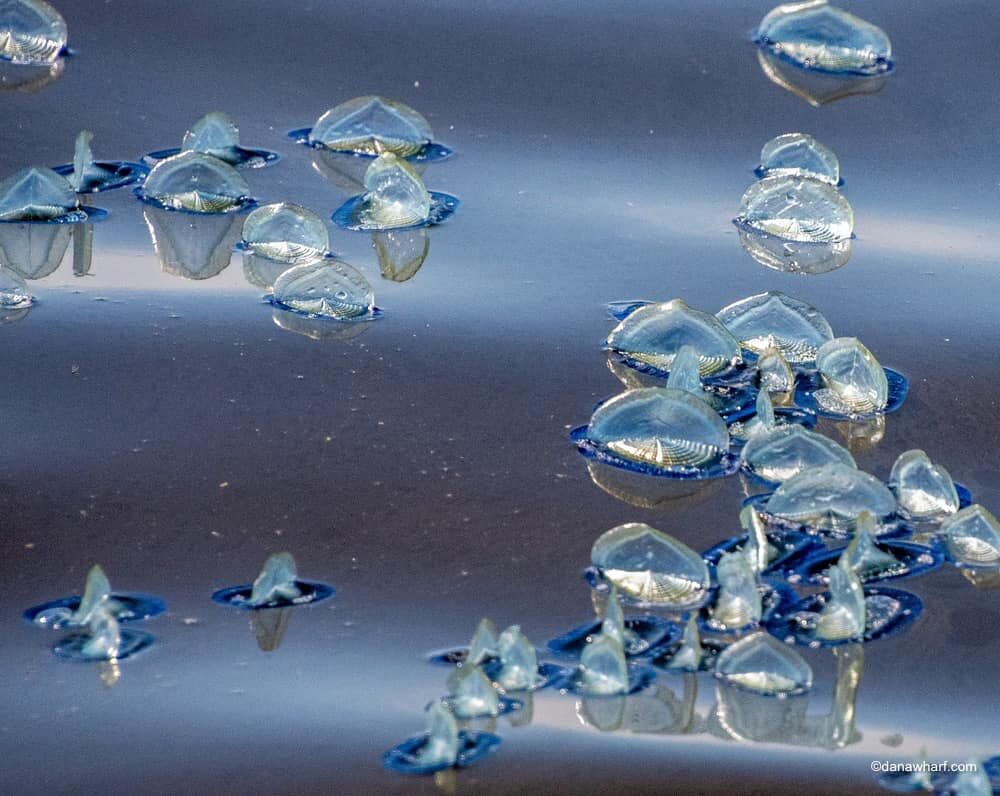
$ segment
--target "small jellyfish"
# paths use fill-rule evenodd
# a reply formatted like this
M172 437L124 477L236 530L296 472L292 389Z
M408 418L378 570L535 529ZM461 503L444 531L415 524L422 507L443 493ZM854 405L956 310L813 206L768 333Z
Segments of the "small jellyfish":
M242 241L253 254L272 260L293 265L310 262L323 257L329 250L329 236L325 221L310 210L295 204L282 202L258 207L246 216L243 225Z
M895 495L901 511L909 518L919 520L939 520L958 511L960 507L959 495L950 474L942 466L933 464L924 451L915 449L904 452L899 456L893 466L888 485Z
M711 583L708 568L700 556L692 549L678 540L642 523L630 523L608 530L596 540L591 550L591 563L608 583L612 584L627 598L642 604L678 610L700 606L706 600Z
M101 565L94 565L88 572L83 595L57 599L27 609L24 613L24 619L37 626L57 629L85 625L98 606L104 605L119 622L139 621L157 616L165 610L165 603L157 597L143 594L113 592L108 579Z
M763 631L758 631L735 642L720 653L716 661L715 674L719 679L750 691L767 695L788 696L806 692L811 688L813 677L811 668L795 650Z
M504 691L528 691L536 689L542 684L543 680L539 673L537 653L518 625L514 625L501 632L498 641L498 656L500 664L499 669L493 679Z
M835 187L813 178L776 176L764 178L750 186L743 195L735 222L738 227L745 227L786 241L802 243L836 243L853 237L854 217L851 206Z
M106 596L93 605L85 619L82 631L71 633L56 643L52 650L56 655L70 660L88 662L122 660L150 646L154 640L151 635L139 631L123 629L116 618L113 604Z
M451 154L450 150L432 143L433 133L427 120L414 109L399 102L377 96L362 96L347 101L325 112L309 131L294 131L290 135L297 138L306 132L308 145L373 157L388 151L400 157L425 160L440 159Z
M274 283L272 301L278 307L312 317L344 321L368 320L378 316L379 312L375 306L373 289L361 273L347 263L335 259L327 258L320 262L295 266L284 272Z
M27 309L34 305L34 298L29 291L26 283L22 277L14 271L6 267L0 267L0 310L5 311Z
M18 64L32 65L53 63L65 52L68 32L65 20L56 9L43 0L4 0L0 5L0 58Z
M449 678L449 694L447 701L452 711L457 718L466 720L478 718L497 717L501 711L500 699L492 682L479 665L467 664L455 670Z
M181 151L195 151L215 157L235 167L258 168L277 161L279 157L277 153L266 150L250 149L239 145L239 129L235 123L227 114L217 111L209 113L200 119L184 134ZM165 153L153 153L154 156Z
M747 534L747 540L739 550L747 560L753 572L761 575L779 555L778 551L770 542L767 536L765 524L755 509L751 506L744 506L740 513L739 519L742 528Z
M80 205L78 197L69 182L62 176L50 169L37 167L29 167L0 182L0 222L80 222L88 220L88 213Z
M451 216L460 201L449 194L427 191L421 177L409 163L388 152L378 156L366 170L364 182L366 192L347 201L332 216L335 223L346 229L375 231L411 228L441 223Z
M886 408L889 394L889 385L885 371L868 349L854 337L840 337L825 343L817 353L816 363L824 388L815 391L813 395L819 407L825 411L843 416L861 416L876 413Z
M666 663L665 668L671 671L695 672L700 669L705 654L701 643L696 614L692 614L685 625L681 643Z
M756 573L747 557L738 552L722 553L716 568L719 590L710 612L711 616L710 625L721 630L736 630L759 623L762 613L762 601Z
M868 76L890 72L893 68L891 43L884 31L870 23L822 0L806 0L777 6L762 19L754 37L757 46L803 69L838 74Z
M804 526L808 530L842 535L853 533L858 515L867 510L879 524L895 515L897 507L895 497L884 484L873 476L848 465L836 463L809 468L783 482L767 500L765 507L768 513L779 520Z
M797 365L814 362L820 347L834 338L833 330L823 315L812 305L776 291L771 291L743 298L723 308L716 316L730 333L739 340L742 347L761 357L771 349L777 349L789 363Z
M876 544L877 527L874 519L869 512L862 512L857 519L855 534L847 548L843 552L838 563L843 567L851 570L863 581L885 577L906 568L892 553Z
M829 596L818 617L813 631L815 638L824 641L860 640L866 631L866 601L861 582L848 560L843 560L828 570Z
M496 628L491 620L485 617L480 620L473 635L464 658L465 664L478 665L497 658L499 654L498 641Z
M810 177L835 186L840 182L840 167L838 159L834 152L811 136L803 133L788 133L777 136L766 143L762 149L757 173L759 177L778 176Z
M209 214L238 212L254 205L247 182L233 167L221 160L199 152L188 151L163 159L153 167L137 194L142 200L168 210L179 210L192 213Z
M455 767L465 767L480 759L499 745L500 737L487 733L475 733L459 731L455 717L446 705L438 701L430 705L427 712L427 728L424 734L407 740L386 752L383 762L387 769L401 773L416 774L429 774Z
M600 405L594 412L584 434L587 443L627 462L655 467L666 476L672 473L696 475L724 465L729 446L729 435L726 425L704 400L677 390L653 387L629 390Z
M94 193L122 187L135 183L143 179L148 172L147 167L139 163L123 161L95 161L90 145L95 135L86 129L78 134L72 163L58 166L52 170L66 178L77 193Z
M739 343L720 321L710 314L691 308L679 298L665 303L640 306L629 314L612 330L607 339L607 347L630 359L664 372L671 370L673 360L683 345L691 346L699 356L699 371L702 376L712 376L728 370L741 362Z
M622 646L617 639L602 633L584 648L576 674L574 691L593 696L610 696L627 694L630 690L629 671Z
M941 524L940 532L951 560L958 565L983 569L1000 567L1000 523L989 511L979 504L973 504L946 518Z
M225 605L254 610L287 607L312 603L328 598L334 594L334 589L326 584L298 579L295 560L290 553L282 552L270 556L252 584L230 587L215 592L212 596L213 601Z
M778 348L770 347L761 353L757 361L758 388L766 393L789 394L795 387L795 376L785 356Z
M857 466L850 452L829 438L794 424L786 424L766 429L754 434L749 438L740 455L741 465L746 472L771 483L781 483L808 469L829 464L840 464L853 468Z

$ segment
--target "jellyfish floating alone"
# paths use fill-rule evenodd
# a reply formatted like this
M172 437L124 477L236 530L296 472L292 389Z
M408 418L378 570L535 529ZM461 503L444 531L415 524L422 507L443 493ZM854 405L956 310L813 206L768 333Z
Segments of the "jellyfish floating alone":
M212 594L212 599L217 603L250 610L268 609L303 605L318 602L333 596L335 592L333 587L323 583L299 579L294 559L290 553L282 552L271 555L252 584L224 588Z

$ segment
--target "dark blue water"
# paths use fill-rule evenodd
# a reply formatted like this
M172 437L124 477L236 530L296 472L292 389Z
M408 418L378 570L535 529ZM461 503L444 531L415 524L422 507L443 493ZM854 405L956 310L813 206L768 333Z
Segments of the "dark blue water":
M416 275L401 284L381 277L370 235L335 231L332 246L367 275L386 314L350 339L315 340L276 326L259 290L244 280L240 255L216 277L195 282L163 271L138 203L125 191L95 199L112 217L94 228L91 274L73 276L72 248L53 275L29 283L40 302L21 322L0 325L2 555L0 790L15 793L110 793L531 792L857 792L874 790L871 759L987 757L998 752L999 591L976 588L951 567L899 586L918 592L927 608L912 631L867 647L856 704L857 741L834 751L816 747L797 729L764 743L725 741L705 730L717 699L711 677L698 678L685 733L629 718L618 732L599 733L575 698L539 694L529 727L497 726L504 742L494 757L450 780L412 780L380 769L382 750L423 727L422 707L444 690L445 671L423 663L425 651L467 641L481 615L518 623L537 644L588 618L591 600L580 576L594 538L617 523L643 520L703 549L738 531L739 480L652 510L628 504L595 487L566 433L618 387L598 348L610 325L602 305L615 299L680 297L709 311L766 288L782 290L819 306L839 334L855 335L912 381L910 397L877 444L854 446L859 465L884 478L899 452L921 446L989 507L1000 508L995 244L1000 165L995 143L998 8L988 2L871 2L854 9L890 32L899 66L883 92L816 109L765 79L747 37L770 3L399 3L87 3L61 2L78 55L43 91L0 96L4 136L0 172L68 161L79 128L93 129L96 157L126 159L178 143L187 125L214 108L237 118L245 145L279 150L284 160L247 178L260 201L293 200L328 215L352 193L316 173L312 152L284 138L345 98L375 91L414 104L457 155L426 170L427 186L463 199L455 218L430 232L430 254ZM838 153L858 223L853 258L834 274L803 278L763 269L741 251L731 220L766 139L795 129L812 133ZM78 590L92 562L102 562L114 586L163 595L170 612L147 626L158 646L122 664L119 682L108 689L94 667L66 664L48 653L53 638L20 622L23 607ZM335 584L335 599L291 614L278 650L261 652L247 616L210 603L213 589L250 580L269 552L294 552L303 577ZM806 653L818 676L808 713L828 712L835 670L829 651ZM662 680L683 703L683 679Z

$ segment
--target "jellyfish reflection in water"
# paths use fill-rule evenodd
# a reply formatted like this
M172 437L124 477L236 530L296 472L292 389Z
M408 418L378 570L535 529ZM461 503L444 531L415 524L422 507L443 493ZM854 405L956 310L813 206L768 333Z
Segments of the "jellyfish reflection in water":
M24 279L17 273L5 267L0 267L0 308L3 312L5 319L11 313L26 311L34 305L34 298L30 293Z
M384 767L392 771L411 774L429 774L455 767L465 767L478 761L500 744L500 738L492 734L460 731L455 717L446 705L435 701L427 710L427 728L424 734L407 740L386 752L383 758Z
M180 213L151 205L143 208L143 214L157 257L164 272L184 279L201 280L215 277L228 267L231 261L233 249L240 237L242 222L241 216L229 213L219 214Z
M43 0L1 0L0 5L0 58L21 65L51 64L65 54L68 31L65 20L55 8Z
M372 237L372 245L376 253L382 278L401 283L413 278L423 266L429 254L430 246L430 236L427 230L423 228L374 233Z
M696 712L698 680L694 674L686 674L682 676L680 696L661 679L635 694L612 697L584 697L577 702L576 715L581 722L602 732L626 731L635 734L676 735L697 733L703 730L702 720Z
M365 173L364 184L366 192L347 201L333 215L334 222L345 229L377 231L418 227L443 223L452 215L460 203L457 198L445 193L428 191L419 175L409 163L388 152L380 155L372 162Z

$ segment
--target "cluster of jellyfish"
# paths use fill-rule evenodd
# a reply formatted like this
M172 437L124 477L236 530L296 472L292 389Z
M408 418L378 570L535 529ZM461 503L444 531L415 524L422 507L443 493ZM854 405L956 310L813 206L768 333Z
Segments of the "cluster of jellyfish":
M233 249L243 251L247 280L268 290L268 300L280 311L310 319L359 322L379 317L372 287L360 271L331 252L327 221L307 208L286 202L259 205L241 171L273 165L280 159L276 152L241 145L237 125L226 114L212 111L186 131L180 147L147 153L140 162L95 160L90 146L94 135L85 130L78 136L72 162L52 168L29 167L0 182L0 309L23 310L35 302L24 281L49 275L59 264L70 240L69 225L89 226L108 214L89 204L90 195L131 185L142 204L155 249L165 270L188 278L205 279L227 267ZM339 228L371 232L384 272L402 282L394 264L402 260L404 270L415 272L426 258L427 237L415 239L416 254L410 252L408 239L398 241L393 235L441 223L453 214L460 201L449 194L427 190L420 173L426 163L450 156L451 150L435 141L427 120L410 107L375 95L351 99L325 112L311 129L294 131L292 137L329 157L348 158L363 165L362 192L345 202L330 218Z
M101 676L107 686L115 685L120 676L119 662L152 647L156 638L149 633L135 629L133 625L161 615L166 609L166 602L153 594L114 591L101 565L94 565L88 573L82 594L50 600L23 611L23 618L32 626L65 633L51 648L58 657L72 661L101 664ZM280 645L292 608L313 604L334 596L335 590L329 584L299 578L295 561L290 553L282 552L269 556L253 583L219 589L210 596L215 603L253 612L252 626L261 650L271 652Z

